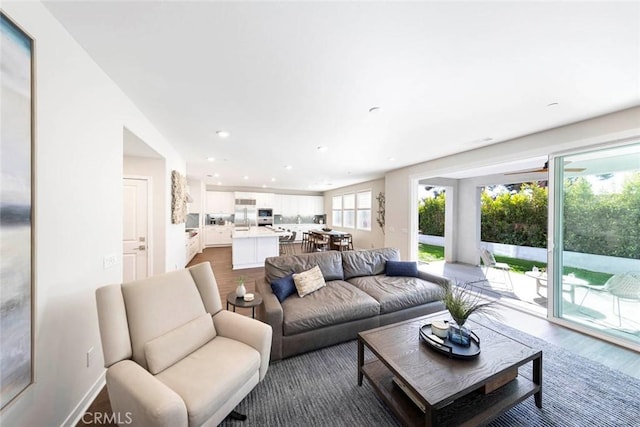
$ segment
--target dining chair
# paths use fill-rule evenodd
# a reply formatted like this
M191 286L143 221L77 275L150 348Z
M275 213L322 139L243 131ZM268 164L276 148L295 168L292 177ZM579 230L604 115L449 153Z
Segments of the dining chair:
M336 236L332 236L331 244L332 248L336 248L341 252L349 249L349 242L348 235L334 235Z

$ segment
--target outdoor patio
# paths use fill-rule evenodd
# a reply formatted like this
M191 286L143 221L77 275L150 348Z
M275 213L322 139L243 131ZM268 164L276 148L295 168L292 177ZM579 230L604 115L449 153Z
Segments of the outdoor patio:
M508 277L500 270L490 269L485 276L485 270L478 266L456 263L448 263L444 261L436 261L428 263L420 263L419 268L424 271L431 272L444 276L458 283L465 283L486 296L499 299L501 303L513 306L545 316L547 309L547 287L540 288L538 294L535 278L526 275L513 272L508 273ZM640 336L640 303L636 301L620 301L621 316L619 316L617 305L614 313L614 297L606 292L591 290L586 286L579 285L571 286L564 285L563 298L564 317L625 338L637 340ZM572 303L570 291L573 287L574 300Z

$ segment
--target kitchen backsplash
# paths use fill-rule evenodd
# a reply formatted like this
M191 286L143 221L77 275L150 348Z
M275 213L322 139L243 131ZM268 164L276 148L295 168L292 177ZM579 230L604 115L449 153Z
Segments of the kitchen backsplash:
M314 222L315 216L311 215L312 216L288 216L274 215L274 224L313 224L319 222Z

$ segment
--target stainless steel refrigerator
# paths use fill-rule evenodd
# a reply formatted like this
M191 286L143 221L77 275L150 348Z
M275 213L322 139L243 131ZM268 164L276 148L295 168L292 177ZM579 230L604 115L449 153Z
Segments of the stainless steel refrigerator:
M252 227L257 226L257 214L256 199L236 199L235 204L234 225L237 227Z

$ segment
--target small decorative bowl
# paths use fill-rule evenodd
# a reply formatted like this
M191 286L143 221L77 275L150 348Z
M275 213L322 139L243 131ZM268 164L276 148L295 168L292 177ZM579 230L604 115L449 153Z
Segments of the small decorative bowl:
M254 299L254 294L252 293L248 293L244 295L244 301L248 301L247 302L255 300Z
M447 322L441 321L436 321L432 322L431 327L432 333L438 337L443 339L448 337L449 325Z

